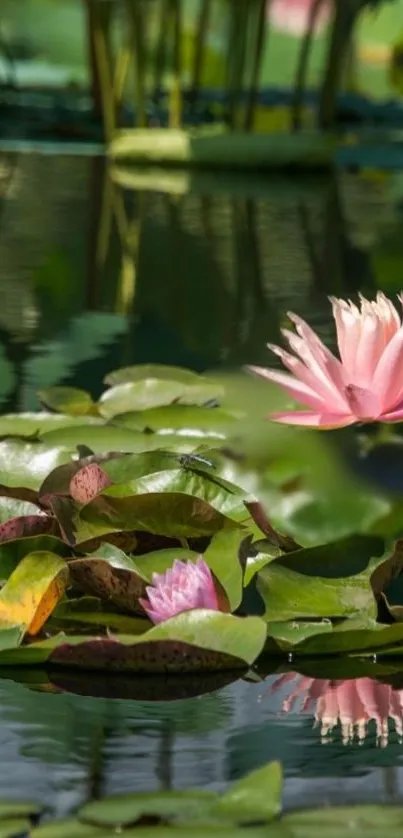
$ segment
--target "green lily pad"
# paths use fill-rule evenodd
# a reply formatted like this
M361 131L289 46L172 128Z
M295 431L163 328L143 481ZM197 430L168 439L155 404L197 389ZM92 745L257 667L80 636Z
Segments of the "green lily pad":
M47 475L58 466L69 461L76 452L63 446L50 448L43 443L25 442L19 439L8 439L0 442L0 486L28 489L37 491Z
M151 583L154 572L155 573L161 574L166 572L173 564L176 559L183 561L195 561L199 554L192 550L184 548L175 547L150 552L143 555L137 555L133 557L133 565L136 569L138 573L147 583ZM103 549L109 553L109 546L105 545Z
M209 546L204 554L204 558L214 575L222 586L228 598L230 609L232 612L239 606L242 599L243 591L243 572L240 559L240 548L245 539L245 532L235 530L224 530L215 534L212 539Z
M256 617L239 618L228 614L200 609L183 613L152 628L142 636L122 635L98 637L69 636L62 634L15 649L0 650L0 665L38 664L48 661L54 664L89 669L108 669L117 671L156 672L198 672L242 668L253 663L263 648L266 637L266 627L263 621Z
M126 366L110 372L104 377L104 383L109 386L113 386L117 384L147 379L151 378L161 380L175 381L190 385L198 382L200 375L194 371L184 368L161 364L142 364L140 365Z
M85 420L68 414L53 413L42 411L36 412L27 412L7 414L0 416L0 437L11 436L25 436L29 437L37 435L41 436L47 432L55 431L56 435L58 430L71 428L74 434L74 427L83 427L87 429L104 423L103 419L92 416L86 416ZM60 444L67 444L63 442Z
M342 617L365 612L369 617L376 618L377 607L370 581L371 575L379 564L385 560L384 539L367 536L353 536L331 544L297 551L273 560L259 572L257 586L265 605L265 618L269 621L316 617L328 618Z
M78 599L62 601L55 609L49 624L52 628L56 625L58 629L66 629L66 627L77 626L77 623L95 626L103 626L108 629L127 634L142 634L150 628L150 622L146 619L119 613L115 610L112 604L91 596L83 596Z
M9 819L0 821L0 838L22 838L28 835L28 831L30 827L30 821L25 818L18 818L14 819Z
M125 412L114 417L114 424L135 430L142 431L149 429L164 437L170 434L176 434L188 438L194 437L202 441L216 438L224 440L236 421L236 415L220 408L208 408L191 405L171 404L171 405L135 411Z
M215 792L203 791L171 791L167 792L144 792L137 794L118 795L84 805L79 811L78 816L80 820L96 825L120 828L133 825L143 817L157 817L167 821L176 821L186 819L199 818L204 815L208 815L217 797Z
M281 765L277 762L272 762L250 773L231 787L225 794L220 797L214 809L214 814L234 819L237 823L241 823L262 821L269 822L281 811L281 804L283 780Z
M104 392L98 403L98 407L100 414L109 420L119 414L135 410L141 410L168 404L178 400L186 391L186 386L179 382L154 379L147 379L138 381L119 384Z
M70 818L65 820L48 823L38 826L30 832L30 838L114 838L109 830L109 834L95 826L81 822L74 818Z
M349 835L359 838L378 838L383 834L397 838L401 833L403 826L403 807L397 806L369 805L351 806L323 807L293 812L285 816L282 821L285 826L289 827L293 838L320 838L324 835L328 838L342 838Z
M30 802L20 801L10 801L0 800L0 822L6 820L17 818L30 818L41 814L43 807L31 801Z
M37 393L39 401L46 406L57 412L75 416L83 416L93 412L94 404L90 394L83 390L72 387L64 386L57 386L46 389L41 389Z
M95 453L102 453L111 451L134 452L141 452L161 447L161 439L152 434L147 434L116 425L103 425L86 425L82 424L73 426L54 429L41 434L41 440L49 446L66 446L73 447L80 444L89 446ZM171 443L179 445L179 439L164 440L164 445Z
M58 509L54 510L61 527L66 534L67 540L72 546L82 544L94 538L115 532L145 531L157 535L175 538L194 538L212 535L220 530L237 528L239 525L203 500L179 493L150 492L145 494L129 497L108 497L103 494L80 510L73 505L66 502Z

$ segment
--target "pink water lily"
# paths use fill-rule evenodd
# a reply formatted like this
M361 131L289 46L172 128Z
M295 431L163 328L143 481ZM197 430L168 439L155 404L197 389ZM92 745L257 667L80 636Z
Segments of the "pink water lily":
M293 410L270 415L275 421L308 427L339 428L358 422L397 422L403 420L403 328L400 316L394 305L384 294L379 292L375 301L369 301L360 295L360 305L331 297L340 359L329 350L306 322L292 312L288 315L295 327L295 331L284 329L283 334L293 354L275 345L268 345L292 374L259 367L248 367L251 371L279 385L296 401L307 407L307 411Z
M153 584L145 589L148 599L141 599L140 603L153 623L160 623L182 612L198 608L214 610L220 610L218 598L212 574L209 567L200 555L195 562L176 560L171 568L162 574L154 573L152 578Z

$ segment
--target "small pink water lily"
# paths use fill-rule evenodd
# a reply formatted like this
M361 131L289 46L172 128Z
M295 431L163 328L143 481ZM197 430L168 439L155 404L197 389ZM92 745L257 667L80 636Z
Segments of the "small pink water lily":
M220 610L218 598L212 574L209 567L200 555L195 562L176 560L171 568L162 574L154 573L152 579L154 585L146 587L147 599L141 599L140 603L153 623L160 623L182 612L198 608L214 610Z
M403 328L401 319L394 305L383 293L379 292L375 301L369 301L361 296L359 307L350 301L331 298L336 328L340 360L326 347L314 331L303 319L292 313L288 315L295 327L295 332L286 329L282 332L294 355L275 345L268 345L292 374L259 367L248 367L251 371L281 386L293 399L309 408L306 412L294 410L270 415L272 419L279 422L310 427L333 428L343 427L358 422L395 422L403 420ZM398 299L403 303L401 294Z

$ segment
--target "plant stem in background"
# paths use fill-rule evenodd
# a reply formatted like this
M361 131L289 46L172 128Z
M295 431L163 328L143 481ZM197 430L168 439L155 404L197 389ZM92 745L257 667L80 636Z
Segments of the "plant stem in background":
M154 63L154 99L158 102L163 82L163 75L166 68L166 55L167 33L169 27L170 9L170 0L160 0L159 6L160 12L158 16L159 23L159 27L156 45Z
M301 126L301 113L306 85L308 68L311 49L312 45L316 22L322 7L328 0L314 0L310 8L309 17L306 31L302 41L297 68L295 83L292 102L292 126L293 130L298 130Z
M267 29L267 0L255 0L253 12L256 19L256 31L254 41L252 47L252 65L250 86L249 88L245 112L244 125L246 131L251 131L253 127L255 109L259 88L259 83L265 46L267 42L265 37Z
M330 128L335 124L337 96L342 79L344 66L348 52L354 24L361 7L361 0L334 0L335 6L335 14L324 76L320 95L318 119L320 127L326 129Z
M179 129L182 123L182 104L181 81L182 60L181 59L182 37L182 0L171 0L170 8L171 24L173 35L173 74L169 102L169 127Z
M246 48L248 33L248 25L249 9L247 3L238 1L235 5L229 0L230 28L228 42L227 67L228 116L229 127L233 130L236 128L237 116L237 108L239 104L239 99L243 84L245 66Z
M197 100L199 89L202 79L203 66L205 58L206 44L210 16L211 12L212 4L211 0L200 0L200 7L195 38L195 48L193 69L191 85L191 96L193 101Z
M146 106L145 63L146 59L144 21L145 8L143 3L138 0L126 0L127 15L131 31L130 37L134 62L135 106L135 123L137 127L145 127L147 123Z
M91 54L93 58L93 94L96 106L99 97L103 117L105 136L108 144L111 140L116 126L116 119L114 95L112 77L112 57L110 45L110 32L112 17L112 7L109 0L101 3L97 0L89 0L89 24L92 28L91 47Z

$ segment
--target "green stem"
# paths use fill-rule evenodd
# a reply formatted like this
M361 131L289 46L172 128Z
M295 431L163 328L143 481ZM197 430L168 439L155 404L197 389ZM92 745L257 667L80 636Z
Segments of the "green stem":
M327 0L314 0L310 8L309 17L306 31L301 46L296 75L292 104L291 103L292 124L293 130L298 130L301 126L301 115L304 91L305 91L307 74L315 26L321 8Z
M253 45L253 59L250 84L245 112L244 126L246 131L251 131L253 127L255 109L259 88L259 82L264 52L266 29L267 5L267 0L257 0L256 5L257 28L255 42Z

